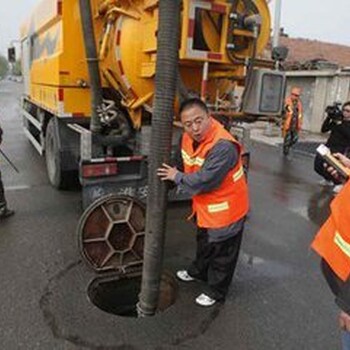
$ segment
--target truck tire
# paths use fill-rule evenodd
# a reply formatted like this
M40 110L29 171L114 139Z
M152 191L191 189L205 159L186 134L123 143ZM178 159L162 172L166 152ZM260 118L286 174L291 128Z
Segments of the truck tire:
M50 182L52 186L58 189L66 189L69 185L70 172L66 172L62 170L62 156L59 148L58 131L56 127L54 118L51 118L49 122L46 130L45 141L45 157L48 177Z

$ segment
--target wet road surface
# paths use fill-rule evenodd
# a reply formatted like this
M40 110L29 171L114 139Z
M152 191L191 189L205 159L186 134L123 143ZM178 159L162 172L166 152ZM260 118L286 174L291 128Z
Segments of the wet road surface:
M329 189L322 189L318 184L319 178L312 171L313 158L293 153L286 160L278 148L253 142L249 179L251 202L251 209L246 227L240 259L231 289L225 304L209 309L203 309L193 304L193 300L201 291L201 285L196 283L179 284L179 293L175 305L153 318L141 319L117 317L97 309L87 298L87 286L97 275L81 261L77 245L76 228L81 212L79 191L59 192L50 187L46 175L44 162L23 135L19 114L18 101L22 86L18 83L3 81L0 85L0 121L5 131L2 148L21 171L18 175L1 158L0 163L6 188L9 205L17 211L14 217L0 224L1 297L0 312L0 330L1 348L6 350L29 349L51 350L98 349L142 350L147 349L213 349L262 350L279 349L332 350L340 347L336 321L337 309L319 270L319 258L308 248L319 224L326 218L332 194ZM172 272L188 264L193 256L194 242L194 227L185 221L188 204L171 204L168 213L167 237L164 268Z

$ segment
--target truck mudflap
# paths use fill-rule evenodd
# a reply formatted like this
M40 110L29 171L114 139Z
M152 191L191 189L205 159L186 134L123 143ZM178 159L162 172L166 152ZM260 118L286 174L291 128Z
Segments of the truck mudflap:
M141 156L131 156L129 157L110 157L87 160L82 161L80 165L80 182L82 186L82 206L84 210L91 204L102 197L111 194L133 197L145 203L148 193L147 175L148 167L147 157ZM170 201L189 200L190 196L176 187L169 190L168 197Z

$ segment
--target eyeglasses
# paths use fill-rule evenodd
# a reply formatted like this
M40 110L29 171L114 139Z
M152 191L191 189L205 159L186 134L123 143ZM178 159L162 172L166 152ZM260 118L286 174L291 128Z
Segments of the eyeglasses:
M300 95L292 93L291 95L297 97L301 96Z
M350 113L350 109L343 109L343 113L344 112Z

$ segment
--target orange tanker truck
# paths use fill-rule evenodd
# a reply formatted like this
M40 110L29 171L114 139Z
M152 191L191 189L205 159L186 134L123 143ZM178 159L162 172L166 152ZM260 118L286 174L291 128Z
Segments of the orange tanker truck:
M66 188L73 177L79 174L83 189L83 201L84 207L96 199L109 192L132 195L142 198L146 195L146 171L155 84L159 0L41 0L21 29L22 70L24 81L24 92L21 105L25 133L40 154L45 156L48 176L52 185L58 188ZM263 116L280 115L282 106L285 80L284 74L275 69L275 62L260 58L270 38L270 15L266 0L182 0L181 12L178 73L177 103L186 97L197 95L204 99L215 116L231 125L236 121ZM237 104L237 95L240 90L242 101Z

